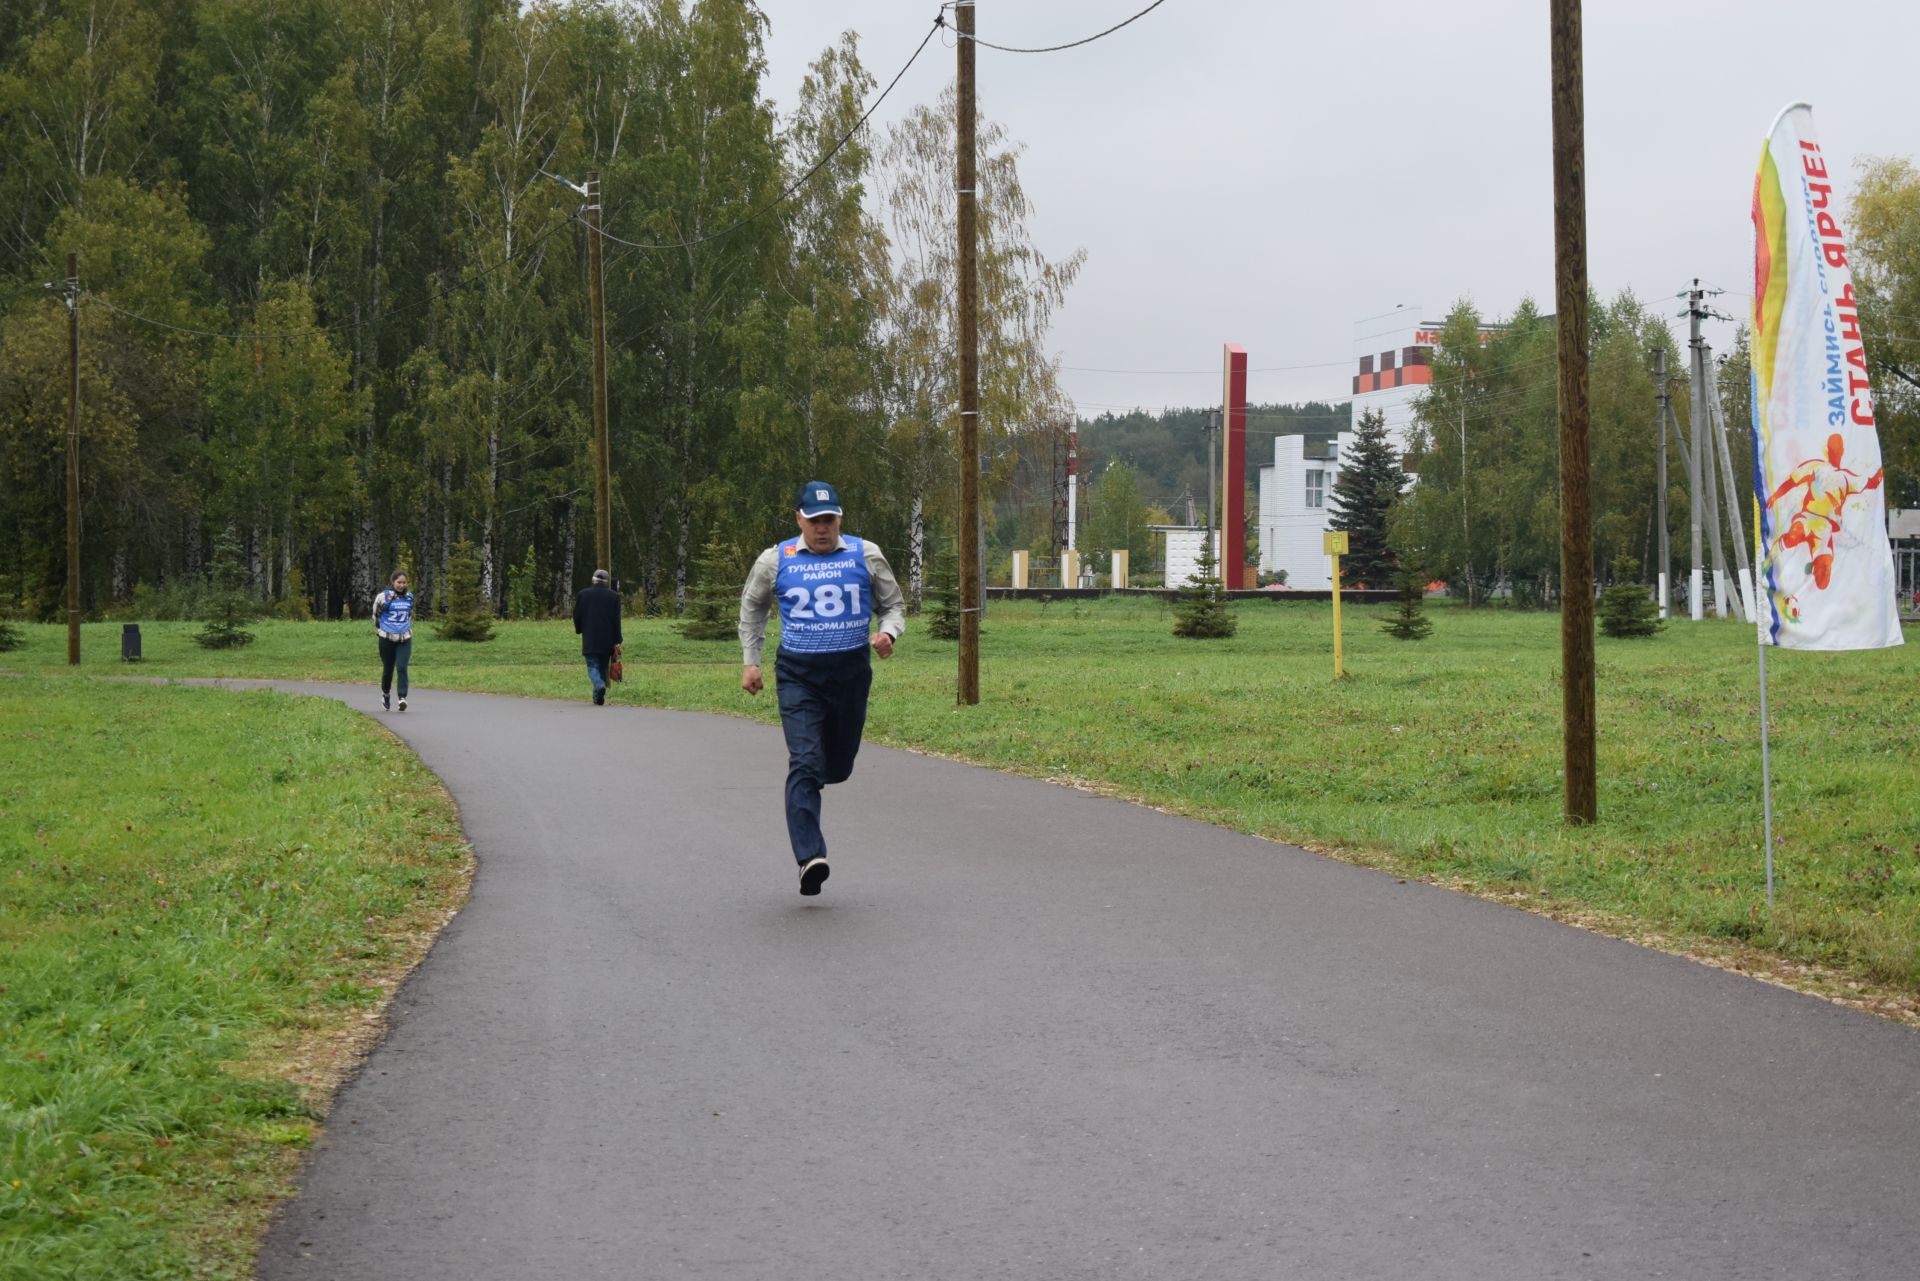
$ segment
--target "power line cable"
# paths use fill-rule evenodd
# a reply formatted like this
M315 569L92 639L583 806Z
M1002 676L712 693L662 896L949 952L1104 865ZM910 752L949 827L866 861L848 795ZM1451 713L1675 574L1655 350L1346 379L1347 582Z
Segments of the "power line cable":
M982 40L976 35L970 37L978 47L983 47L1002 52L1020 54L1041 54L1058 52L1075 48L1091 43L1114 33L1136 21L1161 6L1166 0L1156 0L1147 7L1118 23L1098 33L1064 44L1042 47L1017 47L1002 45Z
M700 246L722 238L748 225L784 203L819 172L862 128L915 62L944 22L944 14L937 16L920 44L888 84L847 131L803 174L795 180L778 196L730 226L709 234L673 243L651 243L631 241L601 229L596 232L604 240L633 249L658 252L676 251Z

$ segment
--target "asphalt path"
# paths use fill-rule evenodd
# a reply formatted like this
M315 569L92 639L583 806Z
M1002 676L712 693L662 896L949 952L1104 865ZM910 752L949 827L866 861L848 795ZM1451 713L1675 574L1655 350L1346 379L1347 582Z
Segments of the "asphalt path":
M869 746L852 781L826 793L833 874L820 898L801 899L779 809L785 754L776 728L722 717L416 690L411 712L382 717L449 786L480 860L473 895L394 1002L391 1034L343 1093L260 1263L265 1281L708 1278L1893 1278L1920 1275L1920 1034L1860 1013L1451 892L1057 786ZM282 685L375 712L370 689Z

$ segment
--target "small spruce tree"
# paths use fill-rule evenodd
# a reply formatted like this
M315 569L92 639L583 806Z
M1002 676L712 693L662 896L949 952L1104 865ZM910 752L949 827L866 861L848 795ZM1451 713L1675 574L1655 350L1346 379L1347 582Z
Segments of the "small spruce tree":
M494 639L492 604L484 598L480 589L480 564L477 550L463 536L453 548L447 573L446 606L434 630L441 639L474 642L484 642Z
M1349 551L1342 561L1342 576L1347 582L1383 585L1396 580L1398 567L1395 554L1388 541L1388 515L1399 501L1407 483L1401 459L1388 434L1383 416L1375 409L1361 414L1353 443L1343 458L1331 495L1329 529L1349 533Z
M1185 584L1179 590L1173 634L1178 637L1203 639L1231 637L1237 629L1237 619L1228 605L1219 576L1212 538L1204 538L1199 562Z
M517 620L536 618L538 611L537 601L538 597L537 568L534 545L529 542L523 562L510 569L508 591L508 617Z
M686 611L677 625L680 634L689 639L711 641L737 639L742 576L737 569L737 554L716 532L703 547L695 567L696 580Z
M1395 638L1412 641L1423 640L1432 632L1432 623L1424 614L1424 583L1425 575L1413 570L1403 570L1397 577L1398 599L1394 613L1382 625L1382 629Z
M256 638L245 626L256 617L255 602L248 590L241 548L236 533L229 527L217 538L213 553L211 588L203 599L200 615L204 627L193 636L196 643L207 649L235 648L249 644Z
M1603 591L1597 611L1601 630L1607 636L1621 638L1653 636L1665 626L1658 616L1658 606L1639 579L1639 566L1631 556L1622 555L1613 563L1613 582Z
M933 597L933 606L927 621L927 633L932 639L947 640L958 640L961 633L962 609L959 579L955 554L943 545L937 552L933 561L930 586Z
M0 616L0 653L8 652L19 648L25 643L20 632L13 622L4 616Z

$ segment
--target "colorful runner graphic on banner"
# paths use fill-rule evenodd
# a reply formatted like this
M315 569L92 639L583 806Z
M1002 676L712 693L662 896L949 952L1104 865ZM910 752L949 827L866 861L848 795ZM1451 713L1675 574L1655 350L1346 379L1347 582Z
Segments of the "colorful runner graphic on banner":
M1755 271L1752 323L1752 365L1756 492L1760 507L1763 586L1768 600L1758 614L1763 642L1790 648L1840 651L1901 645L1891 549L1887 537L1882 466L1859 314L1832 177L1812 129L1811 107L1801 102L1782 111L1765 140L1754 191Z

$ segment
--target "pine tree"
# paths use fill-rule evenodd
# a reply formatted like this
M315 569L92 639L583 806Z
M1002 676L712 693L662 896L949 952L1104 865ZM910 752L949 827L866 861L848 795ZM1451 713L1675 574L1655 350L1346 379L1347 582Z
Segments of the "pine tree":
M1179 590L1173 634L1179 637L1196 638L1223 638L1232 636L1237 628L1237 619L1229 607L1221 584L1212 538L1204 538L1200 559L1194 572Z
M1357 426L1355 440L1343 458L1331 498L1332 515L1329 528L1349 533L1349 552L1342 560L1342 579L1357 584L1384 584L1395 580L1399 563L1387 540L1388 514L1399 500L1407 484L1401 461L1387 433L1384 418L1377 410L1364 412Z
M1658 606L1639 579L1639 564L1630 556L1623 555L1614 561L1612 583L1603 591L1597 611L1602 632L1609 637L1624 638L1653 636L1665 626L1658 616Z
M1432 631L1432 623L1424 614L1424 575L1414 570L1405 570L1396 578L1399 595L1394 614L1382 624L1382 629L1390 635L1398 639L1414 641L1425 639Z
M696 563L696 581L685 613L677 626L682 636L694 640L724 640L737 639L741 576L737 571L737 556L733 548L722 542L717 533L705 544Z
M0 616L0 653L8 652L19 648L25 643L17 627L8 619Z
M230 526L217 539L213 555L211 589L204 599L200 615L204 626L194 637L197 644L210 649L234 648L250 644L256 637L244 627L256 617L255 603L247 588L245 567L238 537Z
M927 634L933 639L958 641L961 631L962 608L955 552L943 545L933 558L930 587L933 595L933 608L927 619Z
M454 545L447 574L446 608L435 628L436 635L442 639L475 642L489 641L495 637L492 628L493 615L491 605L481 593L479 556L472 544L464 536Z

